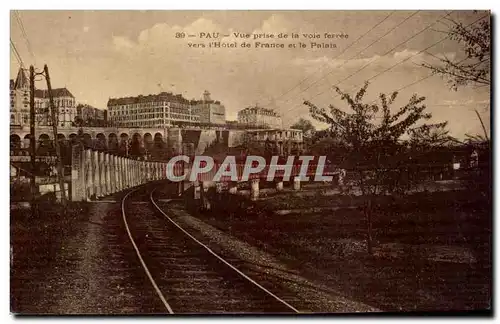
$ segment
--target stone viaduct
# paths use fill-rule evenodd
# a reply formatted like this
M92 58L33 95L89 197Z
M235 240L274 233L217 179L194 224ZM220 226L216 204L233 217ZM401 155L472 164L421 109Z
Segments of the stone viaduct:
M153 162L131 159L89 149L85 149L80 145L75 145L72 150L71 182L68 196L71 201L85 201L110 195L120 191L154 181L167 179L167 172L177 176L186 175L185 181L178 182L178 193L182 194L187 188L194 186L194 198L203 200L204 192L210 187L219 188L218 183L212 180L216 170L198 176L196 181L190 181L191 165L187 163L183 165L179 163L169 165L167 162ZM266 170L260 174L247 180L250 184L250 199L257 199L259 195L259 181L268 174ZM291 180L294 190L300 190L301 186L302 176L299 172L300 168L296 167L291 173ZM234 194L238 191L237 186L238 181L233 181L229 179L220 180L227 183L229 192ZM275 181L277 191L283 190L283 177L278 177ZM312 165L306 172L309 176L316 174L316 166ZM331 175L338 174L337 169L326 173ZM243 168L238 168L240 176Z
M164 128L133 128L111 127L87 127L79 128L76 127L72 128L62 128L58 129L58 140L72 142L75 144L79 133L82 133L84 142L86 147L101 150L105 150L114 148L124 142L133 141L139 142L141 146L146 146L151 145L156 142L162 142L166 144L179 154L182 151L183 145L189 144L194 154L202 154L206 148L215 141L220 143L224 143L229 147L233 147L242 144L245 131L237 130L210 129L188 128L178 128L174 127ZM10 132L10 142L12 147L19 149L29 149L30 145L30 132L29 127L11 127ZM37 147L53 140L54 137L51 126L38 126L35 130Z

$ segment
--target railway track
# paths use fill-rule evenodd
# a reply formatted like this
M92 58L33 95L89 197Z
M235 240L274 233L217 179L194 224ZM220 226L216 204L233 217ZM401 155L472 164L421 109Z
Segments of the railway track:
M153 288L164 306L166 313L293 313L300 312L276 294L258 283L259 278L251 278L237 268L241 260L222 257L198 240L160 208L155 201L152 186L144 186L129 192L122 200L122 215L128 235L143 268ZM171 190L174 198L175 190Z

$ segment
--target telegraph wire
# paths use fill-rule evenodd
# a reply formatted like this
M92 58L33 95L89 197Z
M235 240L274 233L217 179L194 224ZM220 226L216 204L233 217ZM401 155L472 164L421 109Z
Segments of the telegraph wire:
M407 88L423 81L435 75L436 74L432 73L431 74L409 84L395 90L390 91L389 93L398 92ZM369 104L371 104L377 101L380 98L376 98L376 99L370 102ZM467 58L464 59L458 62L458 64L466 60Z
M25 69L24 63L15 45L12 40L11 38L10 41L11 48L13 52L15 57L22 69Z
M437 23L442 19L450 15L452 13L447 13L430 25L429 25L417 33L413 35L404 41L395 46L388 51L381 55L381 57L386 55L390 53L396 49L400 46L408 42L427 30ZM361 71L373 63L378 60L378 58L376 59L371 61L367 64L350 75L335 84L334 86L338 86L341 83L347 80ZM448 38L447 36L443 38L440 41L436 42L425 49L420 51L419 52L400 62L399 64L407 60L412 57L413 57L447 39Z
M380 72L366 80L364 81L366 82L372 80L381 75L391 70L397 66L424 52L438 59L439 59L437 56L431 53L430 53L426 51L449 38L447 36L427 47L408 57L407 58L400 61L388 68L381 72ZM472 25L485 18L487 17L481 17L472 23L466 26L467 27L471 26ZM350 77L350 76L341 81L334 85L334 87L339 85L342 82ZM350 89L349 92L350 91L361 85L359 84ZM357 73L363 69L364 67L359 70L351 75L351 76ZM317 96L325 92L326 92L326 90L316 95ZM340 96L338 94L334 96L336 97Z
M34 61L34 62L36 66L36 58L33 51L32 50L31 44L28 37L21 18L19 14L19 12L14 10L14 15L20 28L23 38L24 38L27 45L27 48Z
M401 61L395 64L389 68L383 71L368 79L367 81L374 79L390 70L417 55L425 51L443 41L449 37L446 37L413 55L408 58ZM403 90L413 85L421 82L435 75L431 74L405 86L391 92ZM472 25L485 18L488 16L484 16L467 25L467 27ZM303 105L301 104L298 105L286 111L288 113ZM313 96L309 101L322 94L328 90L325 90ZM466 58L457 63L458 65L467 59L467 56ZM370 103L370 104L374 103L377 99ZM356 86L350 89L353 90ZM337 94L334 96L336 97L339 95ZM444 17L440 18L441 19Z
M420 10L415 11L415 12L408 16L387 32L374 41L350 58L345 60L345 62L338 67L332 68L331 67L330 71L311 84L303 90L298 93L298 94L302 93L307 90L320 81L324 79L339 68L343 67L346 64L352 59L356 57L367 49L369 48L389 34L397 28L403 24L418 13ZM292 99L289 99L284 102L287 102L291 100Z
M404 44L411 40L425 31L434 25L442 19L450 15L452 13L448 13L438 19L433 23L405 40L392 48L388 51L381 55L381 57L386 55L390 53L403 44ZM337 86L341 83L347 80L369 66L373 63L379 59L373 60L345 78L333 85L333 87ZM421 51L394 65L390 68L384 71L385 72L398 65L421 53ZM423 50L424 51L436 45L442 41L448 38L446 37L441 40L437 42ZM313 96L313 98L318 96L324 93L330 89L326 89ZM368 80L373 79L372 77ZM384 73L380 73L380 75Z
M347 50L357 43L357 42L368 34L384 22L391 16L392 16L395 11L391 11L387 16L370 28L364 33L360 36L354 41L345 48L341 53L337 55L334 59L336 59L346 52ZM313 73L303 79L297 84L282 94L275 98L272 98L268 103L268 104L272 102L273 101L278 100L285 96L289 93L294 90L317 73L321 71L322 69L321 67L318 69Z

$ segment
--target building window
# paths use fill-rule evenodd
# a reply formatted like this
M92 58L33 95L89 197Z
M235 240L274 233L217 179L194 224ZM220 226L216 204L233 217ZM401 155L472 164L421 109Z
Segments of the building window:
M15 115L13 114L11 114L11 123L14 123L15 121Z

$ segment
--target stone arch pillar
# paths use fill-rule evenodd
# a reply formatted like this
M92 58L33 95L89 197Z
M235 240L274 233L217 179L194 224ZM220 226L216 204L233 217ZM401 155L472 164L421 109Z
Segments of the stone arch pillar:
M111 182L110 163L110 157L109 153L104 153L104 157L105 175L105 191L106 195L112 194L111 193Z
M93 181L94 195L95 193L96 198L101 196L100 180L100 176L99 153L96 151L92 151L93 168L94 172Z
M121 157L121 161L122 175L122 182L123 184L122 189L126 189L127 187L127 173L126 166L127 168L126 159L123 157Z
M143 183L144 175L146 173L145 170L145 163L144 163L141 161L137 161L136 164L137 164L136 171L136 184L139 185Z
M108 178L109 176L108 184L108 194L110 194L114 193L114 183L113 185L114 179L114 175L113 166L112 155L109 153L107 153L108 167Z
M137 174L138 184L142 184L146 182L147 175L148 171L148 165L146 162L138 161L139 166L138 171L139 173Z
M89 200L91 196L92 178L93 177L92 170L92 163L91 150L87 149L88 150L85 150L84 168L85 170L84 175L85 173L84 180L84 193L85 191L84 198L85 200Z
M112 167L113 183L113 193L115 193L119 191L118 185L119 183L118 172L117 157L114 155L112 155L112 161L113 169Z
M136 186L137 184L137 162L136 160L132 160L132 187Z
M129 175L129 187L133 187L135 178L134 169L135 165L134 161L129 159L128 161L129 169L128 167Z
M120 158L119 156L115 156L115 161L116 169L115 167L116 185L116 189L117 191L121 191L122 187L121 180L121 171L120 162Z
M125 157L123 161L124 165L124 176L125 188L128 188L129 186L130 165L129 160L126 158Z
M124 167L124 178L125 188L129 188L130 184L129 180L130 178L130 161L126 158L125 157L123 161Z
M141 162L136 160L135 165L135 184L136 186L141 184L142 181L141 180L142 176L141 175L142 164Z
M110 154L108 154L108 170L110 179L109 186L109 194L112 194L116 192L115 184L116 178L115 179L114 164L114 159L113 161L114 156Z
M120 176L119 174L120 182L120 190L124 190L125 189L125 185L124 168L124 162L123 157L119 157L119 163L118 161L119 166L119 170Z
M99 157L99 197L101 197L105 195L105 186L104 184L105 180L104 167L104 153L102 152L97 152L97 153Z
M138 161L138 172L137 177L138 181L138 185L143 184L147 175L147 163L140 161Z
M137 161L136 164L137 164L136 171L136 185L139 185L143 183L144 176L145 172L144 163L141 161Z

